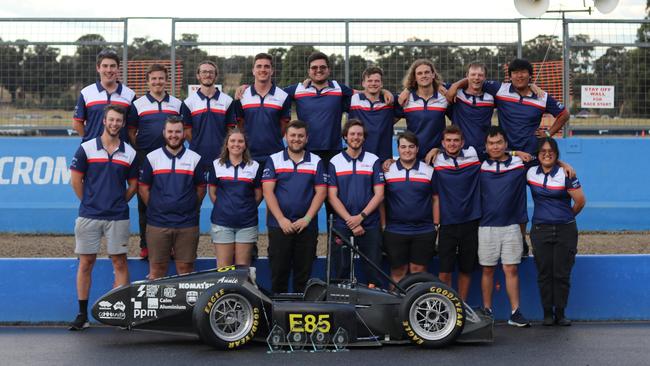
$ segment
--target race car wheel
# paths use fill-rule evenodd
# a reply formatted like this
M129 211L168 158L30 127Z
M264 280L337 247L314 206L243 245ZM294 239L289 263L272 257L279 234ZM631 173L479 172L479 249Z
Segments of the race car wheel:
M417 284L425 282L440 282L438 277L428 272L419 272L413 273L408 274L397 283L403 289L408 292L408 290Z
M193 323L201 340L217 348L226 350L239 348L253 340L260 326L260 318L261 310L260 301L247 290L237 285L221 285L211 287L199 297L193 311Z
M461 334L465 323L465 315L463 303L454 290L439 282L428 282L415 285L405 296L400 307L400 318L404 329L409 339L414 343L425 347L436 348L445 346L452 342Z

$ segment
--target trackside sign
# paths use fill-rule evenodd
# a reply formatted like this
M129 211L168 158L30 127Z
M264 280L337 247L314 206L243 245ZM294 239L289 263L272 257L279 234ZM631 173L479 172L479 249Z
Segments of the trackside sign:
M581 88L581 108L597 108L612 109L614 108L615 92L615 87L611 85L610 86L588 85L583 85Z

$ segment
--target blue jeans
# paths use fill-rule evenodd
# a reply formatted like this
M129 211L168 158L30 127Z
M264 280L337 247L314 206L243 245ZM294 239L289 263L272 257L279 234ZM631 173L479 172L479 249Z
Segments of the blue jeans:
M366 229L365 235L354 237L354 243L364 255L366 255L372 262L381 267L382 260L381 243L381 235L379 227ZM350 248L331 242L332 250L331 265L332 270L331 275L333 279L348 279L350 275ZM372 268L366 261L362 260L362 268L367 280L367 284L373 284L378 287L382 287L383 283L382 278L377 271ZM348 240L353 235L350 229L346 228L336 228Z

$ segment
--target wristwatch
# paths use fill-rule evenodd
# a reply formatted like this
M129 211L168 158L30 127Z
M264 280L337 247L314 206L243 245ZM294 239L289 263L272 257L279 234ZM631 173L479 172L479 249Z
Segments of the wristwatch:
M361 217L365 220L367 218L367 214L366 213L362 211L360 214Z

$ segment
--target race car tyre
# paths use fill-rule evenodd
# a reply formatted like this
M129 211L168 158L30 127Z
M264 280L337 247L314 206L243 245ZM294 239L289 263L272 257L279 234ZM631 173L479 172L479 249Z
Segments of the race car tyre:
M438 277L428 272L419 272L413 273L408 274L397 283L403 289L408 292L408 290L418 283L429 282L440 282Z
M408 338L414 343L429 348L436 348L443 347L454 341L462 332L465 322L465 314L463 302L454 290L439 282L419 283L410 289L403 299L399 310L400 320Z
M260 327L261 304L260 300L248 291L240 286L231 284L224 284L210 287L198 298L193 311L193 324L201 340L205 343L224 350L237 349L253 340Z

